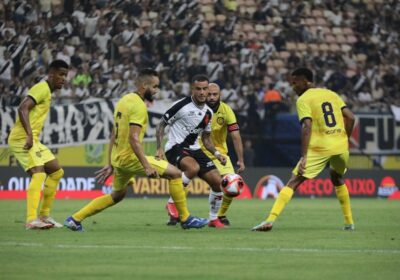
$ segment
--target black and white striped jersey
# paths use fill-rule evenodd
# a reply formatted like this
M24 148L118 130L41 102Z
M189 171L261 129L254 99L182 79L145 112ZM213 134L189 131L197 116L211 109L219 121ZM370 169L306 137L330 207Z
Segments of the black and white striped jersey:
M205 104L202 108L198 106L193 102L191 97L186 97L179 100L173 104L171 108L169 108L163 116L163 120L170 126L168 134L168 140L165 146L165 151L169 150L174 146L178 144L182 147L192 150L196 150L200 149L199 138L204 131L211 132L212 109Z

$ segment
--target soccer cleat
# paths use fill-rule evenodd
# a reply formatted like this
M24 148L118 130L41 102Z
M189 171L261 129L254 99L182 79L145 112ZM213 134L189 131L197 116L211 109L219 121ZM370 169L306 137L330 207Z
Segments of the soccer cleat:
M189 217L185 222L181 222L181 227L184 229L198 228L197 229L204 227L206 224L207 226L208 221L207 219L195 217L193 216L189 216Z
M179 217L179 213L174 203L172 202L168 202L166 205L166 209L168 213L169 216L173 218L178 219Z
M36 219L31 221L27 223L26 223L25 227L27 230L44 229L49 229L53 227L54 226L53 224L44 222L39 219Z
M83 227L81 223L73 219L72 216L69 216L64 222L64 226L73 231L83 231Z
M343 230L350 231L354 231L355 229L355 225L353 224L348 224L344 226L343 229Z
M177 219L173 217L170 216L170 218L166 224L168 226L176 226L180 221L179 217L178 219Z
M209 221L208 226L208 227L219 228L224 228L225 226L218 218L217 219Z
M273 222L269 222L263 221L263 222L256 226L252 228L252 231L268 231L272 230L273 224Z
M63 225L54 220L52 217L40 217L40 219L41 221L46 223L54 225L53 226L53 227L58 228L62 228L63 226Z
M230 222L226 216L218 216L219 221L224 225L226 226L230 226Z

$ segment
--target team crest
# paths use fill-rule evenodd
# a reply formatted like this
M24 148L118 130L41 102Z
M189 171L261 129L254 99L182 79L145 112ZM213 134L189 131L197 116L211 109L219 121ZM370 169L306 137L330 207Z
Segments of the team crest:
M41 152L39 150L37 153L36 151L36 156L40 158L41 158Z
M224 118L223 117L219 117L217 118L217 122L219 125L223 125L224 123Z

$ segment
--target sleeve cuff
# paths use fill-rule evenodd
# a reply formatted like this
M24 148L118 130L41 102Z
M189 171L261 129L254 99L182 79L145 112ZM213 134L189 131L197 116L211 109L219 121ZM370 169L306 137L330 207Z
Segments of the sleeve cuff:
M31 95L27 95L28 97L32 99L35 103L36 105L37 103L37 102L35 98Z
M302 124L306 119L312 120L312 118L310 117L306 117L302 118L299 122Z
M142 125L137 123L129 123L130 127L131 125L135 125L141 127L142 127Z

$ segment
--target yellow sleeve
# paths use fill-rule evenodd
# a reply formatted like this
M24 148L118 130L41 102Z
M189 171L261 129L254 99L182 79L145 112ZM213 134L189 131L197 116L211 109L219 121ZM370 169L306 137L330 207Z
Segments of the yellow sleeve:
M307 101L303 98L299 98L296 103L298 117L301 124L306 118L312 119L311 107L310 106Z
M35 102L37 104L42 103L46 98L47 92L43 86L41 85L43 84L38 84L29 89L28 94Z
M130 124L134 124L138 125L142 127L146 125L146 121L147 111L146 106L143 102L143 104L135 104L137 105L130 106L129 123Z
M228 125L228 126L232 124L236 124L237 122L236 116L235 115L232 109L228 106L226 106L227 110L226 111L226 122Z
M344 102L342 98L338 95L336 96L338 96L340 109L342 109L346 107L347 107L346 103Z

